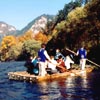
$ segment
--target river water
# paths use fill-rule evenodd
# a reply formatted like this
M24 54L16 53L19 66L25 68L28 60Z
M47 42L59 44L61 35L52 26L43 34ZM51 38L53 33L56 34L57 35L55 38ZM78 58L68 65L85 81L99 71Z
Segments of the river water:
M32 83L22 82L11 80L9 80L8 76L8 72L15 71L17 71L26 70L24 66L24 62L3 62L1 63L0 64L0 100L100 100L100 72L94 72L87 75L82 75L85 77L80 77L72 76L68 77L65 79L54 80L52 81L37 83Z

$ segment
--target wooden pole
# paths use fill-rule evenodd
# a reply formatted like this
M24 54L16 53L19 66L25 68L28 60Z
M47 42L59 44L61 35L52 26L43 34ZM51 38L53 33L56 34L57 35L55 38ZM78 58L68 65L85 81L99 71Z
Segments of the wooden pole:
M88 59L86 59L87 61L95 65L96 66L100 67L100 65L99 65L92 61Z
M95 65L96 66L100 67L100 65L99 65L92 61L88 59L86 59L87 61ZM67 48L66 49L66 50L72 53L77 56L78 56L77 53L76 53L73 51Z
M73 51L67 48L66 49L66 50L72 53L77 56L77 55L78 54Z

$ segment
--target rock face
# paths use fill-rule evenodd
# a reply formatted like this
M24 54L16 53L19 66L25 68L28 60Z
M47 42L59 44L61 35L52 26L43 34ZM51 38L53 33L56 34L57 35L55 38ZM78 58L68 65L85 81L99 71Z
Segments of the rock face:
M13 36L16 32L16 28L15 27L4 22L0 22L0 38L1 40L4 36L11 35L12 34Z
M8 25L8 24L4 22L0 22L0 34L8 34L12 33L16 31L16 28L14 26L10 25Z
M35 34L39 33L40 31L45 30L46 26L49 21L53 21L55 18L56 17L52 15L48 15L44 14L36 18L32 21L26 26L21 30L18 32L18 35L21 35L28 31L31 31Z
M36 20L34 24L32 25L31 30L34 34L40 33L39 32L43 29L45 29L47 22L47 18L43 16L41 16L40 19Z

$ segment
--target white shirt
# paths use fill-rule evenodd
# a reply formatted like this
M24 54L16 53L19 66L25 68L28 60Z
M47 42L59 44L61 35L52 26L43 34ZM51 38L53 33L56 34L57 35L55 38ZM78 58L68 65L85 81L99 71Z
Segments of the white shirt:
M57 61L53 59L51 59L51 62L48 62L48 68L51 68L52 70L56 70Z
M44 54L49 61L51 60L46 50L45 49Z

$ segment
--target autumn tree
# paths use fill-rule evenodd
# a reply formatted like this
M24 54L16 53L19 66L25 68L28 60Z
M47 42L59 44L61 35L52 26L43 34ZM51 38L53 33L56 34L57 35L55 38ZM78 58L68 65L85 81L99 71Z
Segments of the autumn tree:
M19 42L23 42L27 40L35 38L34 37L34 35L32 31L30 30L28 31L23 35L19 36L18 37Z
M5 60L8 59L9 55L8 54L9 49L10 50L12 46L16 44L16 38L15 37L10 35L11 36L5 36L2 41L1 44L1 49L0 47L1 55L1 60Z
M35 35L35 40L42 41L40 42L45 42L45 43L48 41L48 37L44 34L40 32L39 33Z

